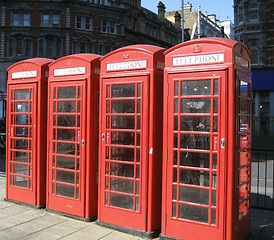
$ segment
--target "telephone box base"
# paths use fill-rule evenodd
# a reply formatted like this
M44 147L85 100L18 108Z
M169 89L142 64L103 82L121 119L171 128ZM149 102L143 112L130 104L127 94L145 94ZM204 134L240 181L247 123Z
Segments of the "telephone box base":
M96 224L100 226L115 230L121 232L122 232L135 236L147 239L152 239L159 236L160 230L161 229L158 229L154 231L150 232L146 232L138 230L125 227L115 225L99 221L100 220L96 220Z
M24 206L25 206L37 209L41 209L46 207L45 205L39 206L34 205L22 202L17 201L15 200L4 198L4 201L6 201L10 202Z
M161 240L181 240L176 238L166 236L161 234L160 233L159 238Z
M47 209L45 210L51 213L53 213L63 216L68 217L73 219L82 221L87 222L92 222L96 220L97 218L97 216L92 217L88 218L81 217L73 215L72 215L65 213L49 209Z

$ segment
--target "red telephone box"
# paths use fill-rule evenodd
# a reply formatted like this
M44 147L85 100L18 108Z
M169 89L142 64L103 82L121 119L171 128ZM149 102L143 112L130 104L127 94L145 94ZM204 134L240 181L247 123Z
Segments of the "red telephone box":
M63 57L53 62L49 67L49 103L48 126L49 135L48 142L47 190L48 193L46 206L48 210L56 211L71 216L89 221L97 215L97 162L98 140L98 108L99 102L98 98L100 66L99 55L91 54L76 54Z
M101 58L100 91L100 122L99 126L101 137L99 155L99 195L98 224L137 235L151 237L160 228L161 188L162 120L162 100L164 59L163 48L149 45L133 45L118 49Z
M164 79L164 138L163 150L165 154L163 160L163 179L162 238L191 240L216 239L236 240L241 239L249 232L250 216L250 158L251 90L250 53L244 44L232 40L219 38L203 38L180 44L166 51L165 55L166 65Z
M47 100L48 66L53 60L49 59L37 58L21 61L12 65L8 70L7 93L8 93L7 110L7 135L6 147L7 151L6 158L6 199L13 201L29 204L39 208L45 206L46 202L46 146L47 130L46 132Z

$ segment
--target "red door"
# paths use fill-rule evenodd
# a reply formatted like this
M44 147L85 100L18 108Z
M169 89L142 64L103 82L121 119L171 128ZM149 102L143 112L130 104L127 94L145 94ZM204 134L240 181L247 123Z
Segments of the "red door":
M26 203L33 205L36 205L36 150L35 152L36 146L36 110L37 99L36 91L37 87L36 82L32 84L10 85L8 95L8 107L9 109L7 118L8 124L7 147L7 175L10 175L7 179L8 182L7 197L9 199Z
M102 101L101 117L102 125L102 142L101 146L102 156L100 167L101 192L100 207L100 221L124 227L145 231L146 227L147 191L147 162L148 130L148 77L132 77L107 80L105 78L102 91L103 96Z
M169 88L168 105L168 137L167 142L168 152L166 192L166 220L163 234L167 236L188 240L219 239L224 239L224 233L225 195L226 153L225 155L226 125L226 82L226 71L217 71L214 72L174 74L170 74L168 80Z
M50 83L49 122L49 146L48 169L48 197L47 208L57 211L77 216L84 217L85 178L85 126L86 106L85 81L79 81L77 82L58 82Z

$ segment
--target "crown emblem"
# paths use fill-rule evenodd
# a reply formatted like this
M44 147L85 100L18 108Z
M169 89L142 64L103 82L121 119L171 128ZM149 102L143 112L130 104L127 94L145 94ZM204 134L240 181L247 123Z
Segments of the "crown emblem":
M198 45L194 45L196 46L193 48L193 53L198 53L202 52L203 49L197 44Z

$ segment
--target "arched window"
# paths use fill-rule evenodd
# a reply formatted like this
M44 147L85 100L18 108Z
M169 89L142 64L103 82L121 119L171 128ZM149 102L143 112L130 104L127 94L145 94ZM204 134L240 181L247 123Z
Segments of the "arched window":
M40 57L54 58L58 58L62 56L63 54L63 42L61 38L56 36L49 36L42 37L38 39L38 45L37 49L38 51L37 55Z

